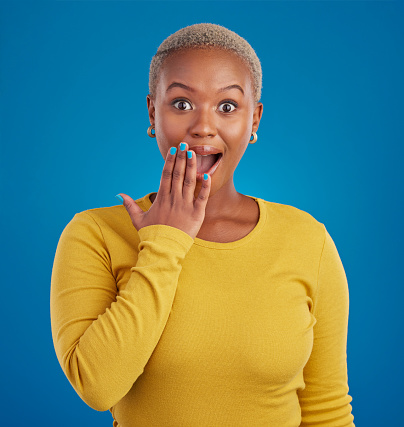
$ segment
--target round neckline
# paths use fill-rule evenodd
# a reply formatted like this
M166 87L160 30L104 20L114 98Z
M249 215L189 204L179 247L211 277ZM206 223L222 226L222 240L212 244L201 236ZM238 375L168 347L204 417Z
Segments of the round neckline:
M251 240L257 236L263 228L267 217L266 210L264 205L264 201L260 198L246 195L257 202L259 209L259 219L257 223L250 233L238 240L230 242L215 242L206 240L196 237L194 239L194 244L199 246L216 249L231 249L239 247L246 244ZM145 196L144 200L146 209L147 210L152 206L152 202L150 199L151 194L156 192L151 192Z

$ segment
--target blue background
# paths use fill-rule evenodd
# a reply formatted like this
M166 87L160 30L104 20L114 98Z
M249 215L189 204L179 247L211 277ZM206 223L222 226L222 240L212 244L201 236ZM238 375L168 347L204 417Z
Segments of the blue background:
M348 335L348 374L355 426L397 426L402 418L403 344L401 308L403 296L403 192L404 6L400 1L349 1L167 2L104 1L6 2L0 2L1 60L1 154L2 301L1 385L2 425L25 426L113 426L111 413L94 411L80 399L64 375L53 348L50 321L50 280L55 250L62 230L76 213L88 209L116 205L115 193L123 192L135 199L158 189L164 161L154 140L146 136L149 123L146 104L150 60L161 42L178 29L198 22L211 22L225 26L243 36L255 49L263 67L263 115L256 144L249 146L235 173L235 187L241 193L300 208L324 223L335 242L347 275L350 293L350 311Z

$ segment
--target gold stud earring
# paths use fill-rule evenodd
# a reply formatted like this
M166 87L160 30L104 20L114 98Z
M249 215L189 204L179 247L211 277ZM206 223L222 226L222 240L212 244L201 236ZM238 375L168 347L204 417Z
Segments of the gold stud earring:
M258 139L257 134L256 132L252 132L253 139L251 141L251 136L249 142L250 144L254 144L257 140Z
M154 138L156 137L155 132L154 134L151 132L154 127L152 124L151 126L149 126L147 130L147 135L148 133L149 137Z

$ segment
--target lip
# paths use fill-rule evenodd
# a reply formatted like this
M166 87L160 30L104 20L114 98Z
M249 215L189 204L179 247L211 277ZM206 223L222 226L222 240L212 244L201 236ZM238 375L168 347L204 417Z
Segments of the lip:
M215 163L207 172L201 173L196 172L196 179L202 181L203 181L204 174L206 173L211 176L212 176L219 166L223 158L223 153L221 152L217 152L219 153L210 153L213 154L219 154L219 158L218 159ZM198 152L197 154L199 154Z
M218 148L213 146L207 145L199 145L195 146L189 146L188 150L191 150L195 152L196 154L203 155L217 154L219 153L223 155L223 151Z

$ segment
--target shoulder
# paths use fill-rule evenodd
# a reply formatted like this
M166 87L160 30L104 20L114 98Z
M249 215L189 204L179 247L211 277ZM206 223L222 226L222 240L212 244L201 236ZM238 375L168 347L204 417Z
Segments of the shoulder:
M81 211L75 214L75 216L83 218L90 218L94 221L98 223L103 222L107 223L116 219L121 219L123 215L128 214L125 208L122 204L117 206L105 207L86 209L88 210Z
M74 218L86 219L86 217L88 221L90 219L96 223L101 226L105 226L109 224L116 224L124 222L125 223L132 224L128 213L125 207L121 204L116 206L93 208L78 212L75 214ZM138 199L134 199L141 209L145 211L147 208L145 202L146 196Z
M63 234L82 234L88 236L97 236L104 239L114 238L118 235L122 235L132 239L136 238L137 232L133 225L130 217L126 209L123 205L114 205L116 206L91 208L75 213L64 229ZM144 198L134 200L143 210L147 210L143 202Z
M325 237L325 225L308 212L295 206L280 203L272 202L261 199L266 208L267 220L272 225L290 235L313 241L314 238L323 242Z

